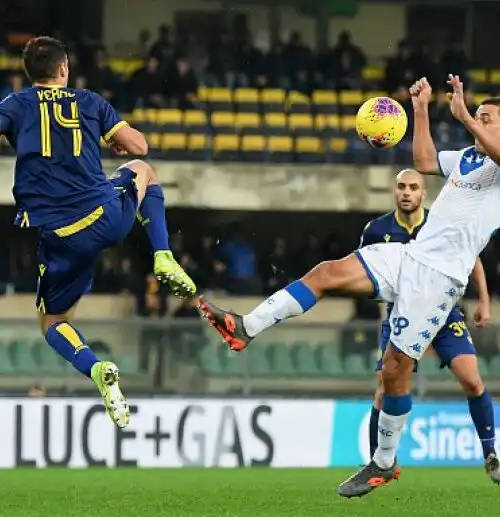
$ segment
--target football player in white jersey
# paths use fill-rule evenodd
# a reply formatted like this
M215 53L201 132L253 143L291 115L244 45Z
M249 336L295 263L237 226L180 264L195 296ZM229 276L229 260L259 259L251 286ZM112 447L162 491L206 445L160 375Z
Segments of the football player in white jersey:
M390 344L384 355L382 375L385 392L379 417L378 447L371 462L339 486L336 492L345 497L362 496L398 477L399 473L395 458L402 430L412 407L411 384L414 361L420 359L463 294L476 259L500 223L500 99L490 99L483 102L474 117L469 113L464 102L463 87L459 77L450 75L448 83L453 89L450 99L451 112L475 138L475 146L459 151L446 151L437 153L431 136L428 109L432 89L425 78L418 81L410 88L415 117L413 143L415 167L423 174L442 174L448 180L430 210L427 222L415 240L408 243L381 243L366 246L342 259L322 262L301 278L275 293L244 316L218 308L202 297L199 302L200 311L216 329L233 350L241 351L261 332L281 321L309 311L328 291L379 297L386 302L392 303Z

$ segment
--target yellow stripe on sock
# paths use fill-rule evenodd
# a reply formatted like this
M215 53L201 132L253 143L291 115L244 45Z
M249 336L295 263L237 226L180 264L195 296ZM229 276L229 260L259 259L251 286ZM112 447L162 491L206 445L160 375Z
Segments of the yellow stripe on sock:
M76 349L80 348L84 346L84 344L81 340L78 334L73 328L72 326L67 323L60 323L55 329Z

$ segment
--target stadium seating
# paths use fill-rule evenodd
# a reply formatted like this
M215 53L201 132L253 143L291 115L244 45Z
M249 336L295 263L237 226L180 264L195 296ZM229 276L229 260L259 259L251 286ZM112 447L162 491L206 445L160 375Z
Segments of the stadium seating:
M258 90L249 88L239 88L234 91L234 101L236 109L239 113L244 113L246 112L255 113L259 111L259 94Z

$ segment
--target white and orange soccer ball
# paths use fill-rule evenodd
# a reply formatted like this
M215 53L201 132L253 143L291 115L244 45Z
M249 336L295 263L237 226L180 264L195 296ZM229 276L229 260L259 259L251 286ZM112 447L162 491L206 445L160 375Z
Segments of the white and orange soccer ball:
M404 108L396 101L388 97L374 97L366 101L359 109L356 118L356 129L360 138L365 141L371 146L375 148L390 148L396 146L402 139L407 131L408 119Z

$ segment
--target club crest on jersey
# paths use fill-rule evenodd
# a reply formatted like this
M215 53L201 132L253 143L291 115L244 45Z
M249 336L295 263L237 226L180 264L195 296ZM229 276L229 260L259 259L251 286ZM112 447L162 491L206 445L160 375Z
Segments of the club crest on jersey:
M463 154L460 163L459 169L462 176L466 175L480 167L484 165L485 156L479 153L473 147L466 150Z

